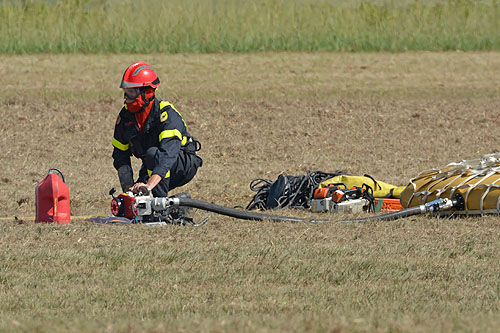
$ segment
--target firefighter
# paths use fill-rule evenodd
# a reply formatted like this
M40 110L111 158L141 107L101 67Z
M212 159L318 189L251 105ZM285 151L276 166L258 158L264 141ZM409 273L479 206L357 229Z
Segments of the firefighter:
M138 62L129 66L124 73L120 86L124 92L124 105L119 114L116 121L112 143L114 147L112 156L114 160L113 164L118 172L119 181L124 192L131 191L136 194L152 192L154 197L166 197L169 191L185 184L192 180L202 163L202 159L196 154L200 147L200 143L193 138L188 131L187 126L182 116L170 102L158 100L154 93L160 82L159 77L149 65L143 62ZM134 182L131 160L132 155L142 160L142 164L137 181Z

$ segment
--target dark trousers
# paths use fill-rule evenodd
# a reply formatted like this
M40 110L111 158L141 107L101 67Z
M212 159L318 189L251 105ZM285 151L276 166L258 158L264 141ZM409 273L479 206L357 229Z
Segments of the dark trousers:
M185 151L181 149L174 164L170 170L170 177L164 178L153 188L152 192L154 197L168 197L168 191L186 184L193 179L198 169L202 164L202 159L194 153ZM148 170L152 171L159 162L158 147L151 147L146 152L145 158L143 160L143 164L140 170L138 182L146 183L149 178Z

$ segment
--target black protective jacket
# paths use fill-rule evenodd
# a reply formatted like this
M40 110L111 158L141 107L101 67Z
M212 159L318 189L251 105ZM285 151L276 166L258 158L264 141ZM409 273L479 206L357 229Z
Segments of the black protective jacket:
M112 156L114 160L113 166L118 170L123 165L131 165L130 155L144 160L147 149L154 146L158 148L160 152L160 161L151 172L165 178L174 164L181 149L186 150L195 151L196 145L195 141L188 132L186 124L181 115L171 103L164 101L160 101L155 97L152 108L143 128L143 133L141 134L134 114L127 110L125 105L120 112L115 125L113 143L114 148Z

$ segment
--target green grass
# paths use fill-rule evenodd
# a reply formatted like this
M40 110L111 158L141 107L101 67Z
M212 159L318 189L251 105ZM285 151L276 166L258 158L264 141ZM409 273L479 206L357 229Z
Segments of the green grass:
M315 51L319 50L338 51L470 50L500 50L500 1L449 0L438 3L428 1L411 1L403 5L399 2L388 2L384 5L366 3L346 5L348 1L308 0L283 1L279 0L245 1L239 0L178 0L164 1L150 0L132 1L61 0L57 1L0 1L0 53L98 53L102 52L129 53L159 52L176 53L251 52L267 50Z
M470 331L493 332L499 323L500 286L498 280L498 241L500 233L497 218L491 217L480 222L468 220L456 221L421 218L399 222L352 225L339 224L319 225L238 221L217 218L202 228L156 227L135 226L121 227L94 226L77 222L64 226L6 223L0 224L0 241L4 249L0 255L0 331L36 331L40 332L69 331L121 332L138 331L308 331L319 332Z

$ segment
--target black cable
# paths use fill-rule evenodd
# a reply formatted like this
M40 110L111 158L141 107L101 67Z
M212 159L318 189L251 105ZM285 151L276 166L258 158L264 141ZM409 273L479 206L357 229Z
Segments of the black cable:
M367 174L364 174L364 177L366 177L370 179L374 182L374 187L376 188L377 186L380 191L382 189L380 185L378 183L373 177Z
M63 182L65 183L65 179L63 173L57 168L49 168L48 174L49 173L50 175L51 171L55 171L59 173L61 176Z
M290 176L280 175L276 181L272 181L267 179L258 178L253 180L250 184L250 190L257 192L246 208L248 210L256 209L264 210L272 208L309 208L314 191L321 182L344 173L341 169L332 173L328 173L318 170L315 171L307 171L307 175ZM271 199L273 206L269 206L268 198L271 190L275 190L275 188L271 188L273 184L282 186L281 191L277 197Z
M365 183L364 183L361 188L363 189L364 187L365 191L362 192L362 198L366 199L368 202L368 212L375 212L375 199L373 193L373 188Z
M250 184L250 190L257 192L252 201L247 205L246 209L249 210L256 209L265 210L267 197L269 191L269 187L270 187L273 181L261 178L258 178L253 180Z

